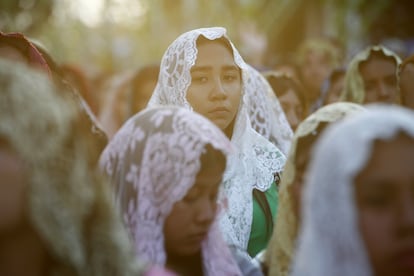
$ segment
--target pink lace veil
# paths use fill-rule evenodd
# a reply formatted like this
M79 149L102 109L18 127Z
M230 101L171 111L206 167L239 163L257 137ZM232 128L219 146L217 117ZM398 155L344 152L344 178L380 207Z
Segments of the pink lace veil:
M130 118L115 135L103 153L100 162L101 166L112 181L116 194L116 201L123 213L123 219L133 239L137 256L144 261L163 266L166 262L166 255L164 246L163 225L175 202L179 201L183 198L194 183L197 174L200 169L200 158L204 151L207 144L227 155L231 149L231 144L225 135L213 124L202 116L183 108L173 107L157 107L147 109ZM204 270L208 275L236 275L240 274L237 266L219 231L217 223L214 222L205 241L202 245L202 251Z

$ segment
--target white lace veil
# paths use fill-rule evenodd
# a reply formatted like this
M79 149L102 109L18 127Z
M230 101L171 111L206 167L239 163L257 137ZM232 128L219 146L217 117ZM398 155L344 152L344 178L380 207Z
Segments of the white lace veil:
M148 106L165 105L177 105L193 110L186 98L186 93L191 81L190 69L195 63L197 56L196 42L200 35L211 40L223 37L228 40L232 48L235 62L242 71L242 94L241 101L237 115L231 140L235 150L228 158L228 165L223 179L225 192L229 207L220 220L220 226L227 242L246 251L251 228L253 210L252 193L253 187L263 192L270 187L274 180L274 173L281 171L286 159L282 152L265 138L256 132L252 127L248 116L249 100L246 90L249 74L247 65L226 35L226 29L221 27L213 27L192 30L181 35L168 47L161 61L160 72L157 85L149 102Z
M351 275L372 275L371 267L358 225L356 204L354 197L354 179L370 158L372 146L376 140L384 140L391 139L402 132L414 138L414 112L397 106L367 105L367 111L355 114L338 123L331 126L324 132L314 148L314 159L310 166L308 173L308 181L305 186L302 206L303 218L303 223L299 239L297 253L293 269L293 275L319 276L328 275L346 276Z
M184 108L172 107L159 107L147 109L129 119L115 135L101 156L100 164L115 186L116 200L123 213L124 221L133 239L137 255L140 259L159 265L166 265L166 256L164 244L163 227L165 220L175 203L183 198L194 183L197 174L200 168L200 159L205 150L207 144L227 155L231 149L231 144L225 135L218 128L205 118ZM208 275L238 275L239 271L226 244L220 235L217 223L213 223L206 239L203 243L202 248L204 269Z
M247 84L247 94L249 98L249 117L253 128L260 134L276 145L286 156L287 154L293 137L293 133L285 114L272 88L265 77L261 73L248 64L248 68L250 75Z

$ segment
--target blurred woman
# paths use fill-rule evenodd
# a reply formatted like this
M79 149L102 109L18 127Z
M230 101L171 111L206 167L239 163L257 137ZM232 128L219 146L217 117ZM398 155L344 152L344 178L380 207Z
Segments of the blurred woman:
M367 106L367 111L359 113L340 122L327 129L315 146L314 158L311 164L304 193L302 211L303 219L293 271L293 275L339 275L370 275L389 276L414 275L413 253L414 249L414 197L413 193L414 173L413 167L414 159L414 112L395 106Z
M287 119L292 129L295 130L299 124L307 116L308 112L307 108L305 95L305 91L302 85L296 80L292 77L284 74L280 74L276 72L271 71L264 73L273 90L279 100L282 107L287 117Z
M136 253L139 258L157 265L164 266L180 275L242 275L220 233L216 221L216 214L221 203L218 199L221 182L226 166L226 157L231 149L230 141L216 126L200 115L179 107L159 107L145 110L129 119L117 133L104 152L101 159L101 166L111 179L115 190L117 204L121 207L125 223L133 240Z
M275 229L267 250L265 258L265 265L268 269L270 275L288 275L290 267L295 255L295 247L300 219L300 203L302 191L307 178L306 172L312 156L312 149L315 142L326 127L327 126L355 113L361 112L363 108L357 104L349 103L335 103L321 108L312 114L301 123L296 131L285 169L282 178L279 191L280 205L276 219Z
M340 100L363 104L380 102L390 104L396 104L400 103L400 96L398 90L398 68L401 61L397 55L385 47L379 46L372 46L367 48L355 56L351 61L348 67L345 77L344 91L341 96Z
M94 144L88 135L88 129L80 119L76 107L54 88L50 80L43 74L31 70L24 65L0 59L0 81L2 93L0 93L0 213L0 275L143 275L144 267L138 263L128 242L128 237L111 199L110 190L91 160L95 156Z

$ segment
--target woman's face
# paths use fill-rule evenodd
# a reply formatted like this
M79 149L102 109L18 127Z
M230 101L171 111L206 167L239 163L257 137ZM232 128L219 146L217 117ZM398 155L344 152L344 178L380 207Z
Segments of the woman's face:
M207 167L203 166L199 172L192 187L187 193L183 199L174 204L172 210L166 220L164 226L165 248L168 255L181 257L190 256L200 251L202 242L206 237L211 225L215 218L217 207L217 197L220 185L225 168L225 164L218 162Z
M303 82L307 89L310 94L311 91L314 95L312 97L319 96L322 85L324 81L329 75L332 70L331 66L330 66L328 58L326 54L320 51L314 51L310 50L305 57L304 63L301 67Z
M371 157L366 166L357 176L355 182L355 193L359 219L359 226L375 275L379 276L392 275L414 275L414 172L413 168L414 160L414 139L401 135L390 141L379 141L375 143Z
M234 120L237 114L241 96L242 83L241 82L241 70L235 63L232 52L224 45L217 41L208 41L197 46L198 52L197 58L195 64L191 70L191 83L187 91L187 99L194 110L209 119L230 137L232 133L232 128Z
M297 127L302 120L303 116L303 109L299 99L296 94L292 89L289 89L286 93L279 97L278 98L282 107L282 108L286 115L288 121L293 130L296 130Z
M374 56L376 57L370 57L367 61L360 64L359 70L364 83L365 96L364 103L368 103L381 102L385 103L394 104L398 102L397 76L396 75L397 66L395 62L390 58L381 58Z

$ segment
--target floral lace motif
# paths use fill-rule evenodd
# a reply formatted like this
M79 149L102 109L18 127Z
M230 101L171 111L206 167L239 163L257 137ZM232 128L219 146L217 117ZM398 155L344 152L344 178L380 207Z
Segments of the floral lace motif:
M195 29L179 36L168 48L161 61L160 73L157 85L149 102L148 106L167 105L178 105L193 110L186 98L186 92L191 82L190 68L195 64L197 56L196 40L200 35L212 40L223 37L228 40L232 48L235 62L242 70L242 97L235 123L231 140L234 150L228 158L228 164L223 181L223 188L229 206L221 217L220 227L228 243L246 251L251 228L253 210L252 199L252 189L256 188L263 191L269 188L273 181L274 173L280 172L285 162L285 157L281 151L264 137L260 135L252 128L249 116L249 109L260 117L267 117L270 113L265 112L257 100L253 100L254 106L249 106L254 96L246 92L249 82L249 68L226 35L226 29L219 27ZM287 141L280 140L278 143L282 144Z
M114 137L101 156L101 166L112 180L116 191L116 201L123 213L124 221L134 241L136 253L140 259L159 265L165 265L166 255L164 246L163 225L175 202L181 200L194 183L197 174L200 168L200 156L205 150L207 143L227 155L231 149L231 144L222 132L214 125L202 116L182 108L172 107L159 107L146 110L129 119ZM208 275L238 275L239 271L233 259L216 226L213 224L207 237L202 246L205 270Z
M250 75L247 84L247 89L246 89L249 100L249 116L253 128L260 134L276 145L285 155L287 155L293 136L292 130L283 111L279 101L275 95L270 85L262 74L252 67L248 66Z

